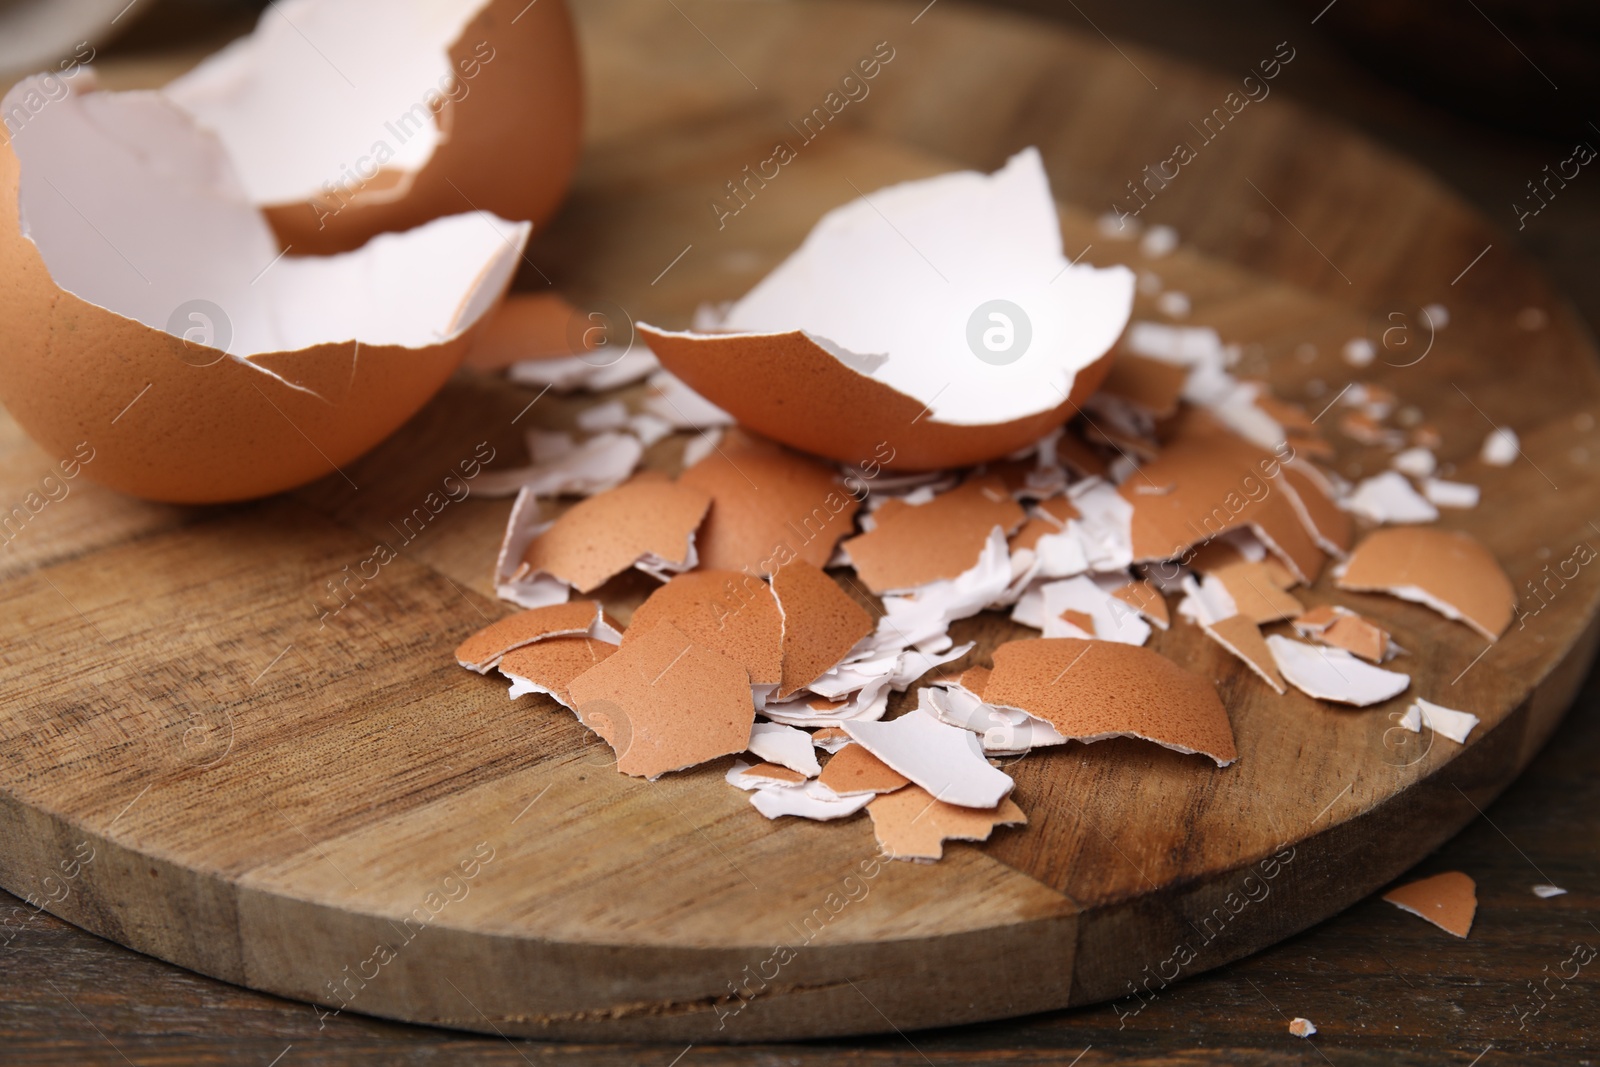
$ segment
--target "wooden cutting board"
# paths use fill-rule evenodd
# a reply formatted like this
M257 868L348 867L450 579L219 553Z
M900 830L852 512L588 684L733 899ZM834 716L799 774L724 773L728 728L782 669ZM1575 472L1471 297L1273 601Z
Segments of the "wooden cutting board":
M491 595L490 570L509 502L470 498L443 506L410 541L397 529L482 442L516 464L524 429L568 427L584 404L464 373L389 443L303 491L245 506L203 509L150 506L73 479L10 537L0 563L5 633L0 674L0 885L119 943L226 980L343 1010L504 1034L596 1039L753 1040L912 1028L988 1019L1125 996L1229 961L1301 930L1382 886L1477 815L1551 734L1596 645L1594 578L1545 579L1597 532L1600 386L1593 347L1572 314L1502 236L1433 180L1275 94L1245 108L1150 202L1143 219L1177 226L1184 248L1154 261L1094 225L1137 177L1240 86L1086 36L943 4L614 3L580 5L592 94L589 153L567 209L531 248L521 282L620 305L636 318L682 325L698 302L737 297L794 246L821 213L865 190L966 165L991 169L1021 145L1040 144L1064 209L1068 250L1095 264L1128 262L1191 298L1189 318L1242 345L1240 369L1317 411L1357 375L1338 356L1351 337L1374 339L1379 360L1358 377L1388 385L1443 433L1442 457L1485 492L1482 506L1443 519L1484 539L1519 586L1536 577L1547 591L1495 646L1419 607L1380 597L1340 597L1393 630L1417 694L1482 717L1466 747L1395 729L1405 699L1360 712L1272 694L1187 625L1156 636L1155 648L1219 681L1242 754L1232 769L1124 739L1044 751L1009 766L1030 822L981 846L953 844L939 865L877 864L870 823L767 822L721 780L726 761L651 783L624 777L569 713L455 666L459 638L508 609ZM732 216L711 206L883 41L894 54L870 85ZM7 420L0 424L0 502L24 502L53 465ZM384 541L398 553L342 610L323 619L328 591ZM1502 469L1474 459L1492 421L1517 428L1525 457ZM1029 633L989 614L956 626L983 659L998 642ZM1385 460L1334 432L1345 474L1374 473ZM603 590L624 617L651 585L641 576ZM652 447L650 465L674 470L686 437ZM1419 308L1437 301L1451 318L1430 337Z

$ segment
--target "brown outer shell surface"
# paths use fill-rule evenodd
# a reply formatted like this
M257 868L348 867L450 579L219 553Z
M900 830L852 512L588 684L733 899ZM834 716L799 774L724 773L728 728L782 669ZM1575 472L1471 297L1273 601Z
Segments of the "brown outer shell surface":
M1517 595L1512 583L1491 552L1468 533L1425 526L1397 526L1377 529L1358 545L1337 583L1340 588L1360 592L1389 592L1408 587L1419 588L1438 601L1449 605L1463 616L1462 620L1492 641L1497 640L1513 618Z
M853 464L873 461L884 442L894 450L892 460L878 460L886 469L917 471L969 465L1000 458L1031 444L1075 415L1109 372L1113 356L1111 351L1078 371L1069 398L1054 408L1008 422L966 426L936 422L927 416L925 404L843 364L799 330L774 334L670 334L642 323L637 328L665 368L742 423L771 438L810 453Z
M564 2L555 0L529 5L525 0L490 0L450 47L451 70L460 76L463 62L480 62L476 76L460 79L469 89L461 101L446 101L437 117L442 137L430 159L415 174L403 195L391 195L400 175L385 170L343 204L306 202L263 206L280 243L300 254L328 254L356 249L378 233L408 230L436 218L481 208L511 221L545 222L563 199L578 161L582 126L582 80L573 25ZM493 59L483 64L474 52L485 41L494 49Z
M291 387L220 352L198 346L78 298L55 284L35 244L20 233L18 200L20 163L8 144L0 146L0 322L7 324L0 359L0 401L37 443L53 456L70 456L84 442L93 448L93 460L81 467L86 477L125 493L163 502L196 504L243 500L286 490L331 474L381 441L419 410L444 384L463 357L476 327L443 344L414 349L397 346L360 346L346 342L254 357L285 377L319 392L322 398Z

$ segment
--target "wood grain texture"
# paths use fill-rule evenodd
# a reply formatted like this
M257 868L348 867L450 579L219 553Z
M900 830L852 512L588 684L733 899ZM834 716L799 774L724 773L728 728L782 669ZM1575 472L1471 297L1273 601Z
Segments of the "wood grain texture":
M1243 758L1230 773L1125 741L1032 756L1012 767L1030 824L980 848L956 845L938 867L887 866L864 897L807 924L873 849L868 826L767 825L710 768L651 784L618 777L568 714L456 668L454 642L497 612L487 574L507 505L471 499L451 506L325 625L315 605L324 582L360 561L484 438L512 460L528 393L464 376L384 447L305 491L252 506L201 511L137 505L79 483L15 539L2 588L14 638L0 673L9 700L0 714L0 884L40 899L59 894L61 864L85 841L95 851L51 909L90 930L229 981L364 1012L475 1029L560 1037L734 1039L872 1031L992 1018L1118 996L1200 929L1199 971L1268 945L1365 896L1471 820L1550 735L1593 651L1595 589L1575 584L1471 667L1456 701L1440 695L1483 648L1465 629L1384 598L1344 598L1394 631L1425 694L1485 718L1466 750L1440 743L1420 756L1385 745L1389 709L1349 713L1267 694L1196 633L1177 627L1157 647L1222 681ZM581 12L594 102L589 155L570 206L529 255L566 291L615 300L637 317L681 325L697 300L735 297L797 242L818 214L865 189L962 165L992 167L1018 145L1040 143L1067 211L1066 241L1093 262L1139 261L1132 245L1106 241L1091 221L1193 113L1205 113L1229 87L1173 67L1156 93L1113 50L1018 20L979 20L955 5L913 27L911 7L694 5L598 4ZM1371 371L1427 413L1488 503L1456 521L1483 537L1519 582L1583 537L1597 491L1564 461L1600 397L1591 347L1527 264L1497 255L1449 285L1493 233L1437 184L1338 128L1276 101L1242 117L1227 153L1204 155L1161 195L1189 245L1156 269L1194 301L1193 318L1245 344L1244 372L1268 376L1292 400L1332 395L1348 374L1333 354L1383 310L1450 296L1455 319L1420 365ZM872 89L720 230L708 203L862 56L887 39L897 52ZM1488 426L1475 404L1519 429L1531 462L1496 471L1469 464ZM1288 844L1295 852L1272 879L1273 906L1240 923L1224 918L1247 873ZM813 927L821 932L733 1019L728 985ZM51 463L7 427L0 478L20 498ZM986 651L1017 631L987 616L956 628ZM581 403L544 397L529 418L568 425ZM1512 321L1529 303L1552 309L1552 325L1530 335ZM436 909L443 880L474 856L478 872ZM604 591L625 612L648 588L633 578ZM758 91L714 55L696 26L761 82ZM682 444L655 447L650 463L670 469ZM420 935L404 925L419 906L430 914ZM1348 449L1341 464L1378 462Z

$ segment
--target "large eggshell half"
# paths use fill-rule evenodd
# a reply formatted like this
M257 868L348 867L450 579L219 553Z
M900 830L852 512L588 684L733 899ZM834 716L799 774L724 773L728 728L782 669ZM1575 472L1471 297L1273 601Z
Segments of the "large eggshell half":
M93 449L84 474L121 491L167 502L204 503L262 496L331 474L394 431L432 396L461 361L475 324L503 296L529 229L478 212L437 220L408 233L384 235L359 251L326 258L283 257L267 222L243 193L221 144L159 93L94 93L91 73L80 73L69 83L21 82L1 103L11 136L0 157L0 400L36 442L59 457Z
M1041 437L1070 418L1108 374L1112 349L1131 313L1135 278L1127 268L1075 265L1064 256L1056 209L1039 153L1030 147L993 174L959 172L901 184L862 196L826 214L794 253L726 312L714 332L670 332L641 322L637 328L665 367L741 423L789 445L849 463L879 462L897 469L932 469L999 458Z
M394 3L389 0L281 0L267 7L253 33L231 44L167 87L168 95L223 139L254 202L264 209L281 242L299 254L324 254L357 248L377 233L410 229L434 218L474 210L541 223L553 213L566 191L580 153L583 87L573 27L563 0L467 0Z

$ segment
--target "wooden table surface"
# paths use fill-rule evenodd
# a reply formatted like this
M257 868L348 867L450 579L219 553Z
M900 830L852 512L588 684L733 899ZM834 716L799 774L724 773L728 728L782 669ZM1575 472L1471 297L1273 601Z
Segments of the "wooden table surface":
M1073 1063L1235 1062L1428 1063L1591 1062L1600 1056L1600 960L1563 985L1560 973L1577 945L1600 946L1594 879L1600 868L1600 780L1591 772L1600 756L1600 679L1596 676L1549 746L1520 780L1481 818L1417 869L1416 875L1462 869L1477 879L1480 905L1471 939L1458 941L1374 898L1296 938L1236 964L1176 985L1132 1015L1127 1002L1000 1023L863 1040L745 1047L584 1045L508 1041L386 1023L348 1014L320 1021L315 1009L208 980L103 941L0 894L0 1063L426 1063L730 1064ZM1404 140L1407 121L1430 139L1419 154L1475 167L1488 154L1507 174L1533 153L1527 145L1487 136L1429 125L1430 114L1395 95L1385 108L1384 90L1367 79L1358 96L1389 141ZM1591 193L1579 191L1559 238L1530 236L1554 253L1557 276L1569 275L1574 247L1595 248ZM1268 33L1231 4L1211 33L1225 40ZM1094 8L1095 23L1119 40L1140 35L1129 16ZM1308 1043L1286 1034L1288 1017L1313 1018L1322 1032ZM1541 901L1529 889L1539 881L1563 885L1569 895ZM1324 78L1338 82L1339 57L1324 53ZM1593 289L1578 296L1593 321Z

